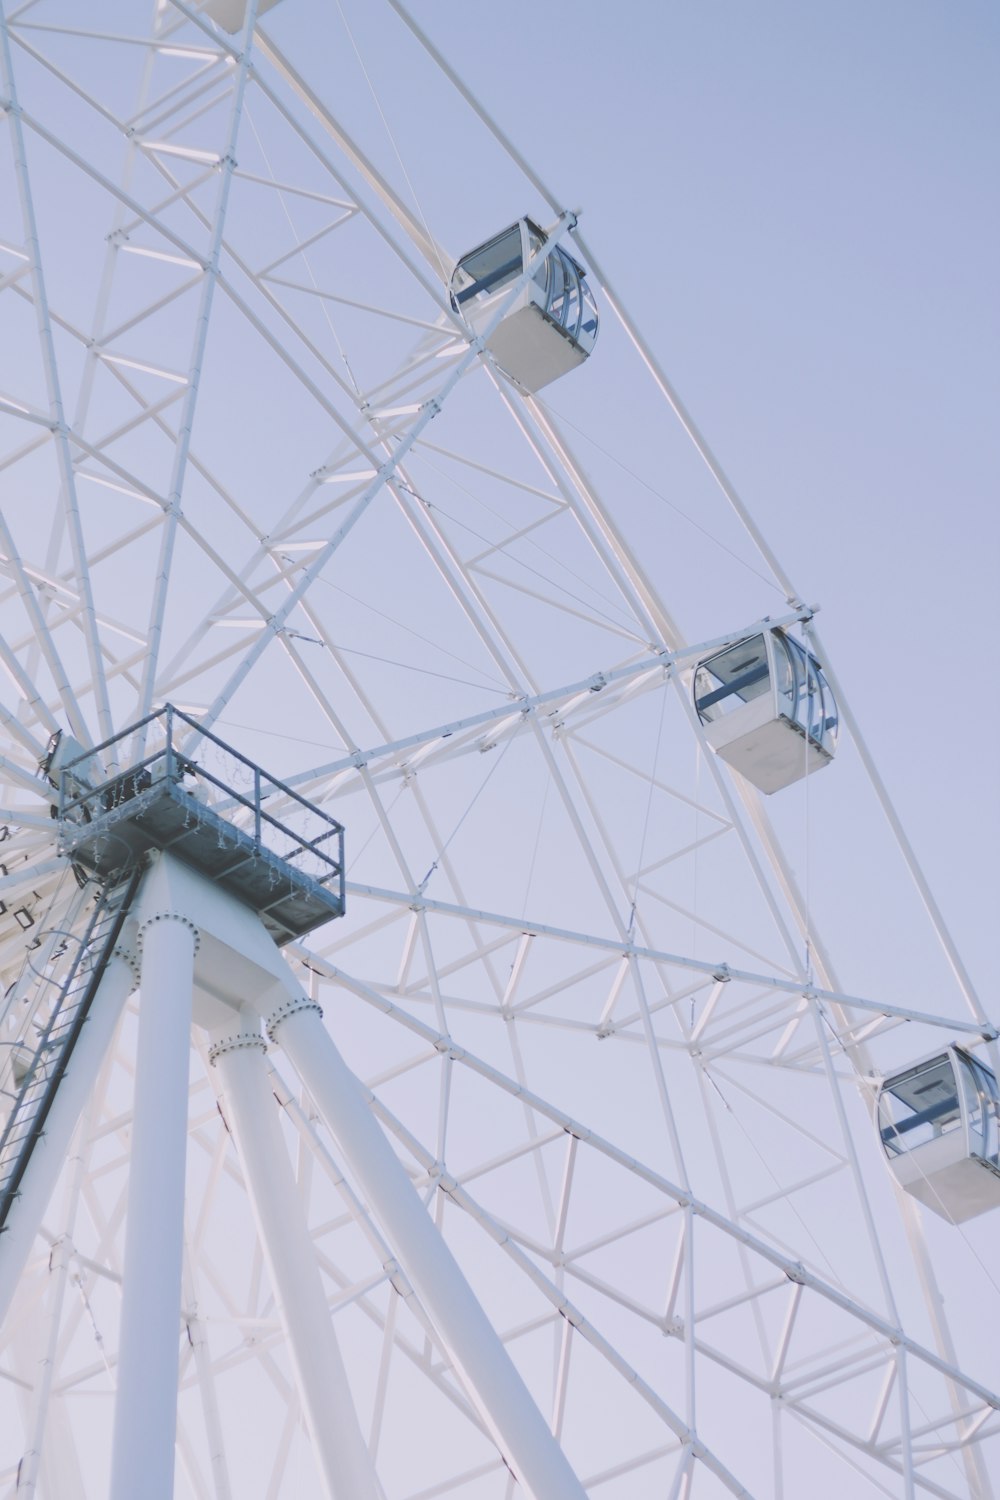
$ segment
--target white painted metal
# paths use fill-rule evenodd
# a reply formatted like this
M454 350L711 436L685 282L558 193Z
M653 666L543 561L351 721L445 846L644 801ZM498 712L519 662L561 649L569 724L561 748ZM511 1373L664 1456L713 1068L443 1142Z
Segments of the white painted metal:
M700 663L694 678L695 701L708 745L764 793L773 793L832 763L837 723L836 709L817 662L792 638L772 628Z
M890 1171L902 1188L949 1222L957 1224L1000 1206L1000 1093L993 1071L981 1060L974 1060L960 1048L951 1047L883 1081L879 1089L876 1119Z
M576 221L575 214L564 213L549 232L544 243L526 264L524 270L491 312L484 329L459 361L441 387L418 408L416 417L349 514L304 570L299 582L290 590L279 609L271 616L265 616L265 624L235 671L202 717L206 727L211 728L240 687L268 644L285 628L285 622L313 581L330 560L384 486L391 483L404 458L430 422L437 416L465 373L479 358L488 337L500 323L521 292Z
M264 1059L266 1045L258 1027L252 1032L248 1025L243 1031L216 1036L211 1053L220 1079L258 1229L295 1362L298 1387L326 1494L333 1500L379 1500L378 1485L359 1425L348 1374L338 1345L281 1134Z
M455 1368L509 1466L532 1500L579 1500L585 1493L453 1258L378 1125L367 1108L363 1089L345 1064L322 1022L318 1006L304 1000L283 1004L267 1018L268 1033L283 1048L305 1084L361 1186Z
M207 0L202 8L205 15L209 16L231 34L236 34L244 26L248 9L247 0ZM260 16L277 4L279 0L259 0L257 12Z
M92 1102L79 1127L74 1150L70 1156L63 1231L53 1245L49 1263L50 1285L45 1315L47 1327L39 1377L36 1383L32 1405L28 1442L19 1465L17 1477L16 1500L29 1500L35 1495L46 1450L46 1431L52 1403L52 1387L57 1368L58 1348L71 1265L73 1237L89 1151L94 1109ZM54 1443L48 1446L50 1457L54 1457Z
M135 962L124 949L113 954L92 1005L90 1015L74 1051L73 1064L62 1083L48 1117L44 1134L33 1156L6 1229L0 1237L0 1323L5 1318L67 1156L79 1118L94 1087L118 1025L124 1005L136 982Z
M173 557L193 425L218 274L221 249L250 60L255 18L261 0L246 0L240 20L245 28L243 49L232 94L227 135L220 166L219 180L213 212L213 232L203 272L193 345L186 379L182 381L184 399L168 492L165 524L162 528L156 587L151 605L140 695L139 716L143 717L151 711ZM142 752L142 737L136 742L136 759ZM220 21L225 25L236 16L230 15Z
M289 1378L297 1357L277 1311L284 1255L320 1266L386 1497L518 1494L422 1298L402 1248L431 1230L432 1262L492 1255L503 1270L483 1292L497 1334L485 1379L516 1366L589 1495L871 1493L989 1496L998 1442L995 1363L961 1317L967 1282L993 1292L964 1228L935 1225L956 1249L937 1269L959 1332L950 1330L912 1193L899 1193L938 1348L929 1350L891 1217L893 1190L869 1123L874 1075L894 1075L920 1049L995 1036L851 715L844 716L973 1017L919 981L919 915L885 940L894 973L870 981L863 957L837 975L809 862L829 848L863 882L869 830L840 824L856 763L776 799L773 823L749 785L701 747L687 667L749 632L811 623L798 595L580 231L560 220L617 325L582 377L558 388L565 419L496 377L449 307L450 251L531 201L564 208L401 4L388 0L385 47L418 44L402 92L429 66L461 98L443 196L417 171L362 36L330 38L351 7L282 6L263 31L245 5L162 3L126 37L110 7L73 17L53 0L6 8L0 302L25 356L0 404L0 627L5 678L0 761L4 984L25 956L44 969L70 908L51 846L50 794L34 766L56 724L88 745L168 696L219 718L219 731L348 824L349 916L287 954L345 1059L350 1120L387 1132L400 1234L387 1232L344 1148L337 1162L310 1101L275 1083L301 1141L296 1200L303 1232L262 1234L263 1252L233 1231L244 1174L214 1100L205 1034L238 1025L238 1005L288 973L268 939L175 872L165 904L204 928L195 990L184 1293L158 1299L180 1368L152 1402L161 1443L177 1403L178 1494L219 1499L251 1489L285 1500L316 1472L300 1422L323 1380ZM47 1194L29 1181L0 1242L0 1291L18 1295L0 1338L0 1487L40 1444L61 1461L23 1472L41 1500L75 1468L95 1492L110 1445L110 1371L129 1354L118 1306L136 1052L131 1014L102 1073L110 1009L101 1002L47 1128L64 1154L81 1101L93 1089L79 1212L64 1257L68 1297L42 1344L53 1356L36 1376L27 1326L49 1281ZM752 626L689 648L681 631L691 602L672 593L689 535L667 518L628 535L631 483L685 503L691 479L670 457L674 417L731 505L763 570L736 608L702 571L698 635ZM506 210L459 163L471 108L524 186ZM32 1022L11 1003L0 1039L16 1061ZM80 205L72 236L51 233L67 185ZM620 400L628 430L594 432L593 415ZM282 1167L255 1174L260 1195L275 1203L287 1178ZM337 67L357 54L367 69L357 96ZM384 147L368 128L369 81L387 128ZM410 1412L426 1413L435 1444L414 1443ZM126 1273L125 1308L152 1267Z
M7 100L6 111L9 123L24 230L24 240L34 285L33 302L44 369L49 412L48 424L57 451L61 485L61 499L76 564L87 649L102 736L107 737L111 731L111 717L105 677L101 665L97 622L86 557L72 456L70 449L51 319L26 156L22 118L13 71L6 17L0 9L0 58Z
M482 334L500 369L528 393L533 393L581 365L594 349L599 317L582 268L565 250L557 249L512 302L506 301L506 289L542 244L542 230L524 218L491 241L464 255L451 279L452 302L474 332ZM494 313L502 303L505 311L495 327Z
M187 1100L194 965L198 933L187 916L167 909L144 913L138 936L141 955L141 1002L136 1068L136 1092L131 1141L126 1236L122 1279L123 1297L110 1494L113 1500L129 1500L140 1493L152 1500L171 1500L173 1483L179 1343L187 1135Z

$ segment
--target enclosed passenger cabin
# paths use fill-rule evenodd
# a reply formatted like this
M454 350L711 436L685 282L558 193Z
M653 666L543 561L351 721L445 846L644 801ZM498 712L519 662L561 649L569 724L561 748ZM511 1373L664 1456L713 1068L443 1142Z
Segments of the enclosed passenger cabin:
M1000 1092L992 1069L957 1045L883 1081L879 1092L877 1115L881 1142L893 1174L904 1189L946 1220L957 1224L1000 1204Z
M796 640L777 628L748 638L700 662L694 677L694 702L709 745L738 772L766 794L774 792L828 765L834 755L838 725L837 705L817 659Z
M485 342L502 371L531 394L584 362L594 347L598 329L598 312L583 269L559 244L553 248ZM545 239L545 233L527 217L461 258L453 274L451 288L452 303L475 333L483 333Z

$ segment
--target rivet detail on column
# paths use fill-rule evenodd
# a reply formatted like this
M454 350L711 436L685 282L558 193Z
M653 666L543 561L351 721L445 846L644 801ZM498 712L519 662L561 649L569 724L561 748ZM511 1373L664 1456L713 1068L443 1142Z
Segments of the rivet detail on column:
M141 983L141 967L138 956L133 949L117 944L112 951L112 958L118 958L128 965L133 978L133 989Z
M189 918L178 912L171 911L157 912L145 919L138 929L137 941L141 950L146 929L154 923L164 921L176 921L187 927L192 933L194 937L194 950L196 954L200 947L200 930Z
M267 1044L259 1032L240 1031L219 1039L211 1045L208 1054L209 1062L214 1066L217 1059L225 1054L238 1050L258 1048L263 1051L267 1052Z
M266 1019L265 1026L268 1038L272 1042L276 1041L275 1033L280 1024L291 1016L300 1012L310 1010L315 1011L322 1019L323 1012L321 1006L316 1002L303 995L290 998L280 1004Z

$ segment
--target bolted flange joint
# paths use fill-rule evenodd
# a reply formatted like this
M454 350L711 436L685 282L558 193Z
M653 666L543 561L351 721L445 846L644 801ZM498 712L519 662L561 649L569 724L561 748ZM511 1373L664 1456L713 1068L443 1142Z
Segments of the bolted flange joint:
M146 931L152 924L164 921L176 921L187 927L194 936L194 950L196 954L200 947L200 930L189 918L178 912L170 911L156 913L149 917L140 925L137 935L137 942L141 951Z
M208 1054L210 1065L215 1066L218 1058L228 1053L241 1050L258 1049L266 1053L267 1045L261 1033L246 1030L242 1030L219 1039L211 1045Z
M117 958L127 964L131 972L133 980L133 987L139 986L141 979L141 968L138 956L133 949L122 945L116 945L112 951L112 958Z
M276 1032L281 1023L297 1013L310 1010L315 1011L322 1019L323 1011L319 1004L303 995L285 1000L268 1016L265 1022L265 1028L268 1038L272 1043L276 1041Z

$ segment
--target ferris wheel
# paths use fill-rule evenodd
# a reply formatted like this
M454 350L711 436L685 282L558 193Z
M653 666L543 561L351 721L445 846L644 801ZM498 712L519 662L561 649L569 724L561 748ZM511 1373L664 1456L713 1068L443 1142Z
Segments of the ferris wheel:
M999 1290L974 1230L1000 1202L996 1029L976 993L818 633L817 606L797 590L690 414L600 256L601 230L549 188L401 0L387 0L377 23L301 0L159 0L147 7L31 0L4 8L0 101L0 660L0 835L0 1496L532 1500L872 1495L991 1497L1000 1458L1000 1370L976 1298ZM890 966L863 919L897 930ZM375 69L362 27L392 28Z

